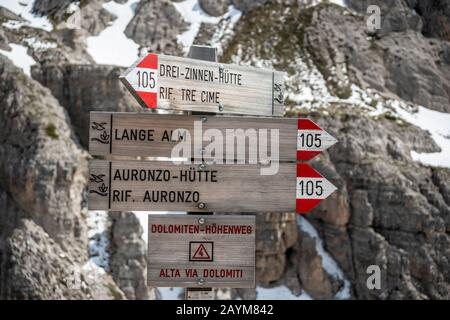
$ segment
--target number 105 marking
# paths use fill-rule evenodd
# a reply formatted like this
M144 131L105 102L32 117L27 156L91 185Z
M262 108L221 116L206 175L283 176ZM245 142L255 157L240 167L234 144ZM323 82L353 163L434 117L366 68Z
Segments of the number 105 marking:
M298 182L297 191L301 196L322 196L324 192L323 183L323 181L319 180L302 180Z
M141 88L155 88L156 84L155 76L155 72L151 71L152 72L144 71L137 71L138 83L138 87Z
M300 147L305 147L310 148L314 147L319 148L322 146L321 134L319 133L315 134L309 133L302 133L299 135Z

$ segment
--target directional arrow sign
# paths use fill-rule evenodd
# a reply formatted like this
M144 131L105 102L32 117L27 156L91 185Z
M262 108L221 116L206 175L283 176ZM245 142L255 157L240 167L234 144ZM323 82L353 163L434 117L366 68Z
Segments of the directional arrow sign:
M143 107L148 108L157 108L231 114L246 114L276 116L282 116L284 112L283 83L285 73L245 66L232 65L150 53L139 59L121 75L120 79Z
M302 161L306 161L310 160L323 151L335 144L337 140L321 128L315 123L308 119L299 119L298 122L297 149L297 160Z
M190 159L199 156L206 160L210 159L213 154L207 153L200 155L201 150L218 141L222 141L222 149L225 155L229 148L235 149L231 156L241 154L248 155L246 164L250 158L259 160L267 148L267 157L272 151L276 142L279 155L279 161L306 161L336 143L336 139L323 130L310 120L306 119L205 116L165 115L146 113L121 113L91 112L89 150L92 155L103 155L166 157L170 158L173 148L189 136L192 142ZM201 142L196 148L194 139L198 134L201 138ZM227 139L231 134L235 134L237 138ZM182 129L182 134L176 133L176 129ZM211 139L211 132L215 133L215 138Z
M213 165L200 168L193 165L177 165L170 162L156 161L114 161L92 160L90 164L89 203L89 210L136 211L189 211L204 212L208 211L221 212L293 212L306 213L335 191L335 187L307 164L283 163L277 163L277 172L273 175L261 175L261 165Z
M307 164L297 164L297 188L296 213L307 213L319 204L324 199L325 199L334 192L337 188L326 179L319 173Z

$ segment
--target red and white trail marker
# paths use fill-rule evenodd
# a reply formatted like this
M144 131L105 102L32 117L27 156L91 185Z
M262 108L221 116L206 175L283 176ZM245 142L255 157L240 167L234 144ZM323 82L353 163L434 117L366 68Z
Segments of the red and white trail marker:
M119 77L122 82L138 101L143 108L157 108L184 111L192 111L213 113L258 115L269 116L282 116L284 112L284 73L273 70L269 70L247 66L243 66L171 56L150 53L139 59Z
M135 97L141 105L145 105L149 108L156 108L158 100L157 94L158 92L158 56L155 54L149 54L137 61L121 75L120 79Z
M297 164L297 174L296 197L296 212L302 214L307 213L319 204L337 189L333 184L326 179L319 173L307 164Z
M332 136L321 128L315 123L308 119L298 119L297 149L297 161L306 161L310 160L336 143L338 141Z

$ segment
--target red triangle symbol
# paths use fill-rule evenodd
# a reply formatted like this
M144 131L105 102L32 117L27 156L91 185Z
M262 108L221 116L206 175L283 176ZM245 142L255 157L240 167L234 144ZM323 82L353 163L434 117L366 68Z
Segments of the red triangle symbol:
M209 260L211 259L210 256L207 251L203 244L200 244L194 254L192 258L192 259L199 260Z

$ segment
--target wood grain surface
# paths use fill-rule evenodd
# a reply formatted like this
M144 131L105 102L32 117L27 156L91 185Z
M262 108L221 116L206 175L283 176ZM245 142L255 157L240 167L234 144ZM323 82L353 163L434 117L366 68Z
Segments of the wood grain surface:
M148 286L177 287L216 287L253 288L255 284L255 216L215 216L193 215L175 215L149 215L148 223L149 227L148 238ZM204 243L212 244L214 249L207 252L211 259L207 261L192 261L190 250ZM177 232L168 233L169 229L174 231L176 227ZM204 219L204 223L200 224L199 219ZM251 231L244 234L238 231Z
M266 69L207 61L157 54L151 54L157 57L157 69L146 69L140 65L142 58L137 61L121 75L120 79L143 107L148 107L139 94L138 90L157 92L157 108L175 110L205 112L224 114L243 114L273 116L282 116L284 112L284 81L285 73ZM142 81L137 80L144 70L153 70L156 86L152 90L148 89L148 80L144 84L146 88L142 88ZM212 95L217 97L212 100L203 98ZM224 82L223 79L231 79L231 78L240 80ZM202 79L197 74L203 74ZM164 90L171 90L170 94Z
M246 163L250 159L260 159L259 153L270 154L272 146L271 141L278 141L279 161L296 161L298 141L297 119L291 118L265 118L183 115L168 115L145 113L124 113L90 112L90 133L89 150L92 155L145 156L152 157L171 157L172 151L175 145L182 141L179 134L175 134L175 129L182 129L191 140L191 157L201 157L201 149L209 145L212 139L207 140L205 135L209 133L218 134L214 130L218 130L222 137L224 157L220 157L224 160L227 148L226 141L226 133L231 131L237 133L244 143L237 143L238 139L233 139L234 143L229 146L235 151L233 157L244 152ZM195 148L193 141L195 132L200 132L205 139L200 147ZM255 147L263 141L260 136L267 137L267 147ZM214 158L208 153L203 155L204 160L208 160ZM196 128L194 132L194 123Z
M92 160L90 163L89 210L156 211L235 212L294 212L296 208L296 191L297 175L295 163L279 163L278 173L274 175L261 175L261 165L212 165L200 170L197 165L176 165L171 162L159 161L116 161ZM187 177L194 177L192 183Z

